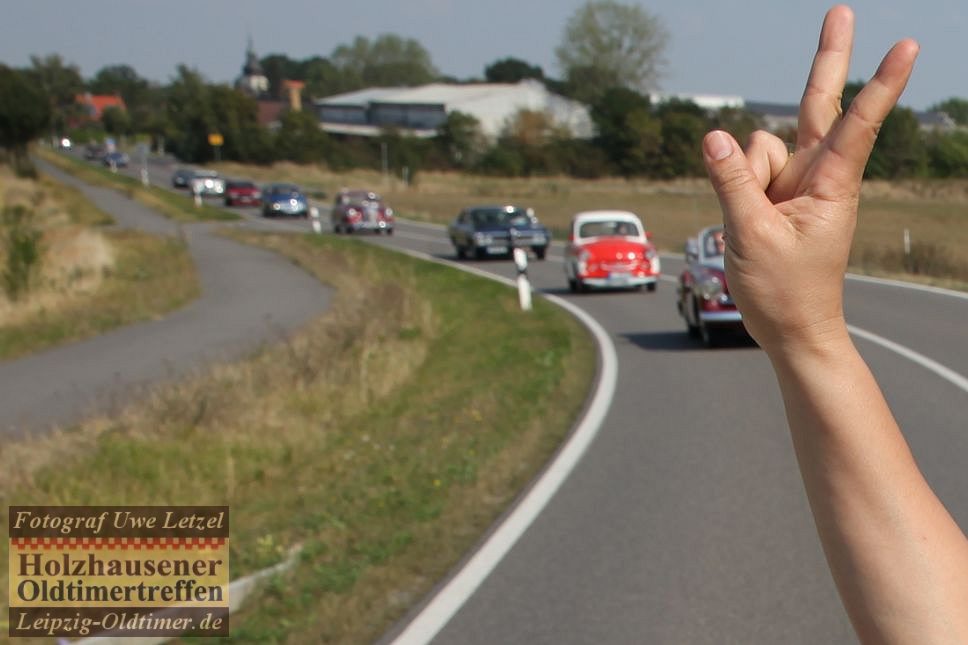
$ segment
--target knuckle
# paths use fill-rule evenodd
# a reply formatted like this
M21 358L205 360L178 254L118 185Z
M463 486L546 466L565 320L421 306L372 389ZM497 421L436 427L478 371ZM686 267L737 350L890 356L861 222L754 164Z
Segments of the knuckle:
M740 166L732 166L721 170L715 178L715 184L718 192L723 193L731 193L743 191L751 184L755 183L753 175L748 169Z

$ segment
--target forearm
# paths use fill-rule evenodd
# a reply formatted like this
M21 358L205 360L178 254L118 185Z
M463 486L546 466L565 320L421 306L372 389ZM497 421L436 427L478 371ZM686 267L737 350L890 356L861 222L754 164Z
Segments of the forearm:
M784 399L796 453L821 540L844 604L862 640L873 642L968 643L968 541L924 480L875 380L843 328L828 332L820 343L789 345L770 353Z

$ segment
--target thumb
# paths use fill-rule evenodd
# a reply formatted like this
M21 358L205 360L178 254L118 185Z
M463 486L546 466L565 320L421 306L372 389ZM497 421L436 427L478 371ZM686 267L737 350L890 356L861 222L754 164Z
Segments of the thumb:
M759 213L769 212L773 210L773 206L761 186L749 161L734 138L725 132L717 130L708 133L703 140L703 151L704 159L712 185L719 199L727 229L740 230L747 220Z

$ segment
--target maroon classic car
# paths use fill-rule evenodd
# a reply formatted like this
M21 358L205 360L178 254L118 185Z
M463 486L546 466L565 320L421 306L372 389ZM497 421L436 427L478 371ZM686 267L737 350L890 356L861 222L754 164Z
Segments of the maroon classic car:
M252 181L231 180L226 183L224 198L224 202L226 206L244 205L247 206L259 206L261 203L261 193L258 187Z
M701 339L708 348L719 345L726 333L735 333L741 336L746 335L741 316L729 292L725 274L724 255L725 249L724 230L723 226L711 226L700 231L696 238L687 240L685 251L687 266L679 278L677 289L677 306L679 313L684 319L690 335Z
M395 222L392 208L386 205L380 196L374 192L363 190L348 190L344 189L337 193L331 213L331 225L334 233L353 233L363 231L382 232L392 236Z

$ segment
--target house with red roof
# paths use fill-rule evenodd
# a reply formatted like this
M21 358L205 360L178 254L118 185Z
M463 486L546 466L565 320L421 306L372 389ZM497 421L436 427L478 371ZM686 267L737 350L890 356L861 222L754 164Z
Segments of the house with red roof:
M82 107L82 111L89 120L94 121L100 121L105 109L114 107L126 112L126 106L123 98L119 95L96 95L89 93L77 94L75 98L76 103Z

